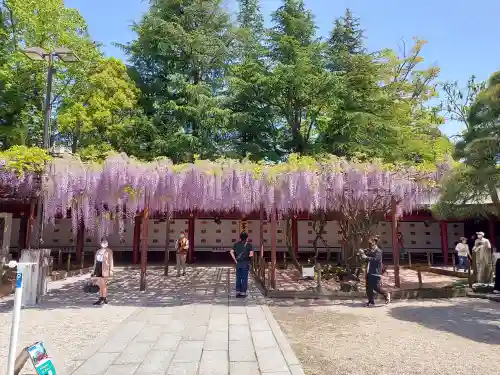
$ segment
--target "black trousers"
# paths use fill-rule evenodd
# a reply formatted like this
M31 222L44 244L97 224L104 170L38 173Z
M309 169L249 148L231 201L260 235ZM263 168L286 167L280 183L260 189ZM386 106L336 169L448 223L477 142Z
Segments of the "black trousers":
M374 276L372 275L368 275L366 281L366 291L369 303L374 303L374 300L375 292L381 295L386 299L387 299L388 293L382 288L381 281L381 277Z
M495 279L494 290L496 290L500 291L500 258L498 259L497 259L495 267Z

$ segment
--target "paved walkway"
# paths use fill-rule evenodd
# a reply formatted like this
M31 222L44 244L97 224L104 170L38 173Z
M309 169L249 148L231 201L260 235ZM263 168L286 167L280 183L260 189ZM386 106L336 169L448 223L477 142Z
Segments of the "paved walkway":
M221 267L200 267L190 269L185 278L163 277L161 269L150 269L148 275L149 289L143 293L137 292L138 270L125 270L118 272L110 291L110 305L137 305L141 306L108 336L95 344L90 352L82 354L78 366L71 375L269 375L304 375L302 367L255 284L251 280L249 298L243 301L233 297L234 269ZM74 304L88 303L88 299L79 292L66 302ZM56 295L48 297L44 304L63 303ZM105 309L110 306L97 307Z

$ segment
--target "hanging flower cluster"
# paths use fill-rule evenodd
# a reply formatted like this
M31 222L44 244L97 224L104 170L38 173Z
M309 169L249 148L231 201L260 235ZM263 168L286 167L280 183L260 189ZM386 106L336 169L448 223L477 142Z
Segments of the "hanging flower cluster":
M333 157L321 160L291 156L287 163L269 165L223 159L215 162L207 161L197 161L192 164L174 165L168 160L143 163L122 154L108 157L103 165L85 164L75 157L69 156L54 159L48 166L43 179L44 213L46 221L51 221L59 214L71 209L75 234L78 223L82 220L88 230L97 231L101 237L117 229L116 225L123 229L123 219L131 219L146 207L152 212L170 214L174 212L192 211L221 212L236 210L244 214L259 210L261 203L268 212L275 209L280 213L301 211L314 212L318 210L340 212L353 200L368 207L382 200L386 202L394 200L398 203L398 214L411 211L434 200L438 193L438 181L446 170L446 165L442 165L432 171L400 166L388 166L378 162L368 163L355 162Z
M23 146L15 146L5 151L0 151L0 188L2 192L2 198L24 199L32 197L37 193L39 186L39 176L45 169L50 158L46 152L40 149Z

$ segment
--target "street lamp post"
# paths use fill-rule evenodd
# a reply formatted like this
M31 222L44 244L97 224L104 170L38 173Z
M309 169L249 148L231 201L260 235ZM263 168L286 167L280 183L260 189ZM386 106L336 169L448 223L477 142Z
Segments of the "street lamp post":
M80 61L77 55L69 49L64 47L54 49L53 52L48 52L39 47L31 47L23 50L24 55L30 59L36 61L48 61L47 82L44 107L44 117L43 140L43 148L48 151L50 147L50 134L49 129L50 125L51 105L52 107L51 99L53 78L55 71L53 65L55 57L66 63L71 63ZM37 236L35 246L38 250L43 240L42 238L43 234L43 209L41 200L39 196L37 207L37 211L36 215L37 221ZM30 244L27 244L29 249Z

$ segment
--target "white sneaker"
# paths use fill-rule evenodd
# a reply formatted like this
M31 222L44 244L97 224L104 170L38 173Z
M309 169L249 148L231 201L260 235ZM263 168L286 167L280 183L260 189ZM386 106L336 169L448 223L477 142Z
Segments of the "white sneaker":
M391 294L389 291L387 294L387 298L385 303L388 304L391 302Z

